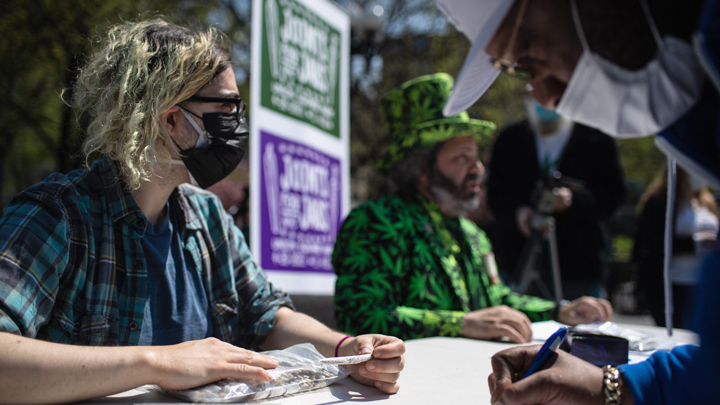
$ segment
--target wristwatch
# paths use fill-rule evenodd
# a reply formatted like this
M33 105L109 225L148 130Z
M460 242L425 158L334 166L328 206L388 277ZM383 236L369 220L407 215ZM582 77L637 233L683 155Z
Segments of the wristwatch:
M609 366L602 367L603 373L603 391L605 395L605 405L620 405L621 397L621 383L619 371L615 367Z

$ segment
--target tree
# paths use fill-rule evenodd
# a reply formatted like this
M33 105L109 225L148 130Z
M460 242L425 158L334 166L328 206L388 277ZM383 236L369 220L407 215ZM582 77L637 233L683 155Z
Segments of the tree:
M0 34L3 39L0 45L0 125L4 133L0 140L0 206L4 206L12 195L41 180L53 171L66 172L85 164L79 150L83 137L73 111L63 103L62 99L69 100L72 96L72 85L80 67L91 50L91 40L102 36L110 25L136 19L152 17L164 13L171 21L197 27L218 4L214 2L155 0L77 0L72 2L45 0L7 0L0 15Z

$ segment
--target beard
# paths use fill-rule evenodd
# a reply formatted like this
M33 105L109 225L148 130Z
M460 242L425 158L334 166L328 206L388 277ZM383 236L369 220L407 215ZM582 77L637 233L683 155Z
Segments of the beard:
M471 174L467 175L460 186L456 184L442 173L437 167L433 167L430 177L429 192L433 198L435 203L445 212L458 216L465 216L479 206L480 202L480 195L478 192L466 191L468 182L480 180L480 176L476 174Z

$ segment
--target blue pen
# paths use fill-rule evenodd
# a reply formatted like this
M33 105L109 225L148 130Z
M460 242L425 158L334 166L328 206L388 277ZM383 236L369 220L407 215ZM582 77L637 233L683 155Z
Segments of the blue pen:
M567 333L567 328L561 328L553 334L550 338L548 338L535 357L531 366L523 377L525 378L538 371L542 368L547 361L552 353L555 352L566 337Z

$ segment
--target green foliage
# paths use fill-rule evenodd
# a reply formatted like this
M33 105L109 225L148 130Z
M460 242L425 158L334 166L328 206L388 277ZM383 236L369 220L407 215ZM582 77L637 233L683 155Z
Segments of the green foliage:
M10 0L3 3L3 11L0 15L0 36L5 39L0 42L0 126L4 133L0 140L0 206L4 205L14 194L39 181L54 171L66 172L84 165L80 150L83 134L71 110L66 107L61 98L68 99L72 97L72 86L79 69L97 44L91 41L104 37L109 26L126 21L145 19L161 15L173 22L197 28L205 21L210 10L216 10L224 5L216 1L130 0L78 0L72 1L32 0Z
M618 148L620 155L621 163L624 169L627 180L635 183L644 189L659 175L664 163L666 159L662 153L654 144L654 137L645 137L647 138L629 139L618 140Z

